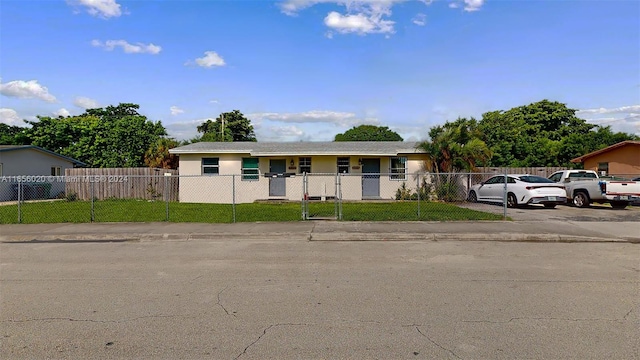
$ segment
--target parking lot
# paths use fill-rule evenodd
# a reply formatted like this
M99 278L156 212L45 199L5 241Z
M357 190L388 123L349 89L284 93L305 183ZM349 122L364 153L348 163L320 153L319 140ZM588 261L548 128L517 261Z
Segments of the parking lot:
M603 221L632 222L637 221L640 225L640 206L630 206L623 210L615 210L607 205L593 205L588 208L579 208L572 206L558 206L553 209L547 209L540 205L536 205L518 208L507 208L507 216L516 221L545 221L549 220L564 221ZM464 203L457 206L475 210L499 214L503 214L504 208L500 205L484 203Z

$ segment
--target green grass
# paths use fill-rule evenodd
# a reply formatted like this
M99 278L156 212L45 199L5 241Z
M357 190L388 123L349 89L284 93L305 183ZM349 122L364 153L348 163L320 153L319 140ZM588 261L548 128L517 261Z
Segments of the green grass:
M343 220L348 221L416 221L502 220L502 216L458 207L452 204L429 202L420 202L420 218L417 213L417 202L351 202L342 204ZM94 202L94 222L157 222L166 220L166 203L159 201L133 200L106 200ZM91 201L62 201L28 202L21 204L22 223L82 223L91 222ZM207 204L170 202L169 207L169 222L233 223L233 207L229 204ZM277 221L301 221L301 204L297 202L282 202L280 203L261 203L237 204L235 208L236 222ZM310 217L329 217L334 216L335 203L331 202L313 203L308 204ZM0 206L0 224L18 223L18 204Z

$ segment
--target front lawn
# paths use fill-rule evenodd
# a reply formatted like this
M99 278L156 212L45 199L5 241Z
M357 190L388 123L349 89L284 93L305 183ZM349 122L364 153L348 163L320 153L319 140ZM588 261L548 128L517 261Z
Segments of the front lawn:
M414 201L400 202L346 202L342 204L343 221L449 221L472 220L502 220L502 216L463 208L448 203L420 202L420 216L418 216L418 203ZM94 202L93 211L94 222L148 222L167 221L167 207L165 202L141 200L106 200ZM27 202L20 205L21 223L80 223L91 222L92 218L91 202L87 201L61 201ZM234 210L232 204L210 204L170 202L168 208L169 222L232 223L234 218ZM300 202L280 202L276 203L259 203L239 204L235 206L235 222L283 221L302 221L302 207ZM336 204L332 202L313 202L309 204L309 217L319 216L328 217L334 216ZM19 223L18 204L0 206L0 224Z

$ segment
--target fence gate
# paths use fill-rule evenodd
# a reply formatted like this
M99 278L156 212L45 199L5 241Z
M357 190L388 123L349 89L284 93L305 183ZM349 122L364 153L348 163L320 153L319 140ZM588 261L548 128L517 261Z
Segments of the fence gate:
M341 218L341 199L340 176L337 174L323 173L303 173L303 184L302 215L304 220L336 220Z

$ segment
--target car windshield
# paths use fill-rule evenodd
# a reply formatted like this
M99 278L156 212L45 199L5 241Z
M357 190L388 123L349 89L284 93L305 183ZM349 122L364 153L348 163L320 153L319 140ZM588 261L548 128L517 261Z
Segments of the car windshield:
M524 182L531 183L553 183L553 181L549 179L543 177L537 176L521 176L519 179Z

